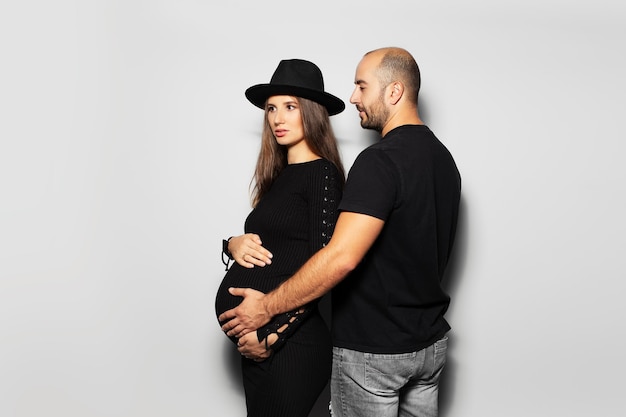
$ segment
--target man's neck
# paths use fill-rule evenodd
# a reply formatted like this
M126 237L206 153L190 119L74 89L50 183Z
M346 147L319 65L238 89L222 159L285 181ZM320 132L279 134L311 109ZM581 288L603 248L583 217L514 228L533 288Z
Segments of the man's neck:
M381 133L382 137L392 130L400 126L407 125L422 125L424 124L417 111L410 111L398 112L391 116L385 124Z

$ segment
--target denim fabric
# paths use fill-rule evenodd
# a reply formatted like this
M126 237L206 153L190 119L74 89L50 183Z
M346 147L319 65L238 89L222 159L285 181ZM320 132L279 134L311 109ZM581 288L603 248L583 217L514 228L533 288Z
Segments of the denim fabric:
M441 373L445 364L448 337L446 336L421 351L399 354L376 354L360 352L342 348L333 347L333 366L331 380L331 408L333 417L407 417L411 416L434 417L438 416L438 386Z

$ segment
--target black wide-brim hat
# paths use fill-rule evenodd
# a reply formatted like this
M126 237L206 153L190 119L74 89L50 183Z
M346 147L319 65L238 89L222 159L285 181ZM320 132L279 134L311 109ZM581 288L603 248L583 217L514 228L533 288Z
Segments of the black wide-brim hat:
M300 59L291 59L287 60L281 60L270 81L268 84L260 84L252 86L245 91L245 95L250 102L259 108L264 109L266 100L271 96L280 95L287 95L305 98L316 102L324 106L327 110L330 116L340 113L345 109L345 105L343 101L335 96L324 91L324 83L321 71L314 63Z

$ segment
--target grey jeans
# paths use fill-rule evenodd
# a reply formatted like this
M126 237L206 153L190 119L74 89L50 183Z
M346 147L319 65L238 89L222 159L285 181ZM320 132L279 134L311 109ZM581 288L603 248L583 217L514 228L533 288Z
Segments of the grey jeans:
M400 354L374 354L333 347L333 366L331 380L331 413L333 417L406 417L410 416L433 417L438 416L438 386L441 373L445 364L448 336L444 337L432 345L419 351Z

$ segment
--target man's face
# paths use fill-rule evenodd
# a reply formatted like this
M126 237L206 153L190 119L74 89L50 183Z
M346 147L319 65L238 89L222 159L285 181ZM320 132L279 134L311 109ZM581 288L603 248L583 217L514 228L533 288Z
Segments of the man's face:
M379 57L368 55L362 59L357 68L355 78L355 88L350 98L350 103L354 104L359 112L362 128L371 129L381 132L388 118L389 112L385 105L385 86L381 86L375 71L379 62Z

